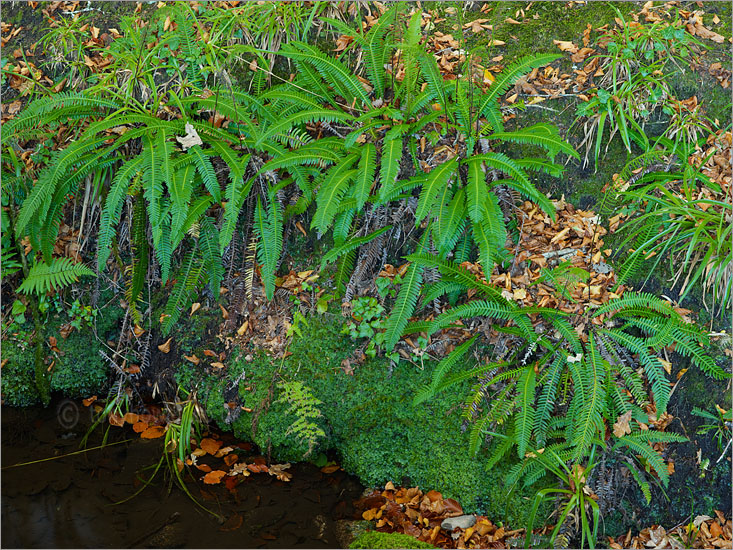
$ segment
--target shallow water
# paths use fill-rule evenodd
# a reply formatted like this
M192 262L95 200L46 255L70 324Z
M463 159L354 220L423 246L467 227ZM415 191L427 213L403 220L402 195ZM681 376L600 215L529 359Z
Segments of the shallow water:
M132 495L140 486L140 478L147 479L161 455L162 440L142 440L130 429L111 428L108 447L69 456L62 456L79 450L79 443L91 421L89 409L67 400L53 404L48 408L2 409L2 468L1 489L2 527L0 541L3 548L128 548L132 547L195 548L317 548L340 547L345 520L353 518L352 502L364 490L357 479L340 471L327 475L311 464L295 464L289 471L294 477L286 483L266 474L252 474L230 492L222 485L211 486L192 480L187 483L188 490L201 504L220 515L219 519L203 511L175 485L171 488L160 471L153 484L125 503L113 504ZM87 444L92 447L99 445L103 429L98 429ZM18 467L11 465L57 456L56 459Z

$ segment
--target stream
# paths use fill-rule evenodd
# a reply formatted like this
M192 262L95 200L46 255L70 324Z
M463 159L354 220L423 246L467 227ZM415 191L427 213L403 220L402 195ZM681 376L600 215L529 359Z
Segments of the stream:
M310 463L295 464L287 471L293 475L291 482L284 482L266 474L252 474L230 491L223 485L206 485L187 476L187 488L199 503L219 515L221 520L204 511L175 484L171 487L161 467L152 484L124 503L116 503L133 495L150 475L161 456L163 439L143 440L129 428L110 428L107 446L98 449L105 429L97 428L88 441L87 451L76 454L81 440L92 421L90 410L71 400L57 400L48 407L16 409L3 406L1 419L2 465L1 488L2 527L0 544L6 548L337 548L347 544L348 521L354 517L353 501L364 491L358 479L342 471L326 474ZM51 458L56 458L21 466L14 465ZM194 469L197 479L203 474Z

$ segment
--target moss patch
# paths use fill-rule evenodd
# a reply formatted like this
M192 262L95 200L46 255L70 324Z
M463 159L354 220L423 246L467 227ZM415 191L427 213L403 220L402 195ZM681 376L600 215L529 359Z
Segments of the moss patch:
M408 535L397 533L384 533L373 531L366 531L360 535L353 541L349 547L351 549L428 549L436 547Z

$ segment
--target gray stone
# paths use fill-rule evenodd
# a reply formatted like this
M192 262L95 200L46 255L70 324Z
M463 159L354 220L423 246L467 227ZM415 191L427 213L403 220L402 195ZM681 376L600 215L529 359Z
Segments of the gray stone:
M445 519L441 524L441 528L447 531L452 531L456 528L466 529L473 526L476 522L476 515L462 515L460 516Z

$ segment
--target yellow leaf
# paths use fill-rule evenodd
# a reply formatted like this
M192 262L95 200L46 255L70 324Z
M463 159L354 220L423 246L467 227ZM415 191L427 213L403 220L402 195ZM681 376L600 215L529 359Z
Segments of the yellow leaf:
M672 363L663 359L660 358L659 361L662 365L664 369L667 374L671 374Z
M248 321L246 321L237 329L237 334L242 337L247 330L249 325L248 326Z
M627 434L631 433L631 429L629 424L631 419L632 411L630 410L623 414L619 416L613 426L613 432L616 437L622 437Z
M526 290L523 288L518 288L513 291L513 298L516 300L522 300L526 299L527 295Z
M172 336L164 343L158 346L158 348L162 353L166 354L170 352L171 347L170 345L172 340Z
M197 302L196 302L192 304L191 309L190 315L192 315L201 308L201 303Z
M495 81L495 77L493 75L488 69L484 69L483 78L484 85L485 84L490 84L494 82Z

